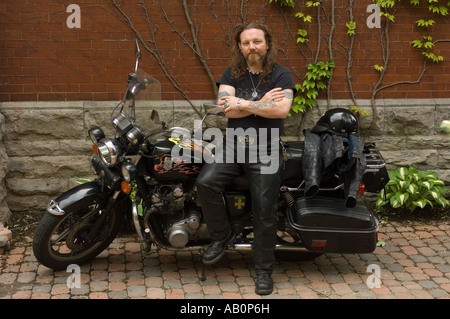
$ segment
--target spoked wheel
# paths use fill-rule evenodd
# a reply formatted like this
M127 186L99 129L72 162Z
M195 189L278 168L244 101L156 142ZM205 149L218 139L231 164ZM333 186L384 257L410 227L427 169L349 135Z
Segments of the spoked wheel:
M73 264L80 265L91 260L109 246L123 226L124 215L127 209L126 201L122 201L113 207L109 214L94 238L88 236L102 212L98 204L90 203L86 203L84 208L71 212L67 212L61 216L57 216L47 213L38 225L35 231L33 241L33 251L36 258L40 263L47 267L54 269L66 269L68 265Z

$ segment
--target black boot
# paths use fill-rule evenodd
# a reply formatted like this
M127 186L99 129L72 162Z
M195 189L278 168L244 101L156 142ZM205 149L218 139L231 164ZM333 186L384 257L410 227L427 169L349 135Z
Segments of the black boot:
M352 152L352 156L354 164L352 168L347 172L345 174L345 183L346 207L351 208L355 207L360 186L363 180L365 172L367 166L367 162L364 152L363 154L364 147L364 143L358 138L354 136L350 136L351 143L352 147L350 151Z
M255 290L255 293L261 295L267 295L272 293L273 291L273 281L270 273L259 273L258 275L257 273L257 278Z
M226 246L235 239L236 234L232 231L230 231L230 232L224 239L220 240L213 240L203 255L203 263L206 265L210 265L215 263L221 259L223 257Z
M319 190L319 186L322 175L323 165L322 161L321 146L321 139L319 135L313 133L308 129L304 130L305 140L303 153L302 158L302 168L303 176L305 180L305 197L311 197L315 195Z

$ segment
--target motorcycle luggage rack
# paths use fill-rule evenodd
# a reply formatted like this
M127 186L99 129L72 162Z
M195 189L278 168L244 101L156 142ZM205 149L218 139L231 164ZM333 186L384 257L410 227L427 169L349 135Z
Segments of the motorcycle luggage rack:
M364 148L364 152L366 157L367 165L366 172L378 172L378 171L386 166L386 164L381 154L377 148L376 149L375 143L366 143Z

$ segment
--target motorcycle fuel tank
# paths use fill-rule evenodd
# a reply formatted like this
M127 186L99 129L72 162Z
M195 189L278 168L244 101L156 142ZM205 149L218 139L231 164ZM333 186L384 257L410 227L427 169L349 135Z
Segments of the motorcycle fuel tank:
M184 146L185 144L176 143L176 141L166 140L155 144L152 154L154 158L153 161L153 166L155 174L161 179L174 180L178 180L195 179L200 172L203 162L195 157L195 152L190 152L191 149L187 149L188 145Z

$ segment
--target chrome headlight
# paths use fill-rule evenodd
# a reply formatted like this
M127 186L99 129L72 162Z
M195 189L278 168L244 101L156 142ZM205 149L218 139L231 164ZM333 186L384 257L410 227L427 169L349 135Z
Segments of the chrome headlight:
M125 162L121 169L122 173L122 175L125 181L129 182L135 178L137 170L135 165L131 162L127 162L126 164Z
M104 139L97 143L98 151L100 158L103 162L103 163L109 167L115 165L119 156L120 156L120 144L116 141L117 140L104 138Z
M105 138L105 135L103 131L100 127L93 127L88 130L89 137L94 144L98 143L100 141L104 138Z
M133 144L134 145L136 145L143 142L145 136L142 133L137 127L133 127L131 130L130 129L126 135L126 136L129 142Z
M119 133L120 134L122 135L129 131L133 126L133 125L124 115L120 113L112 120L112 123L113 125Z

